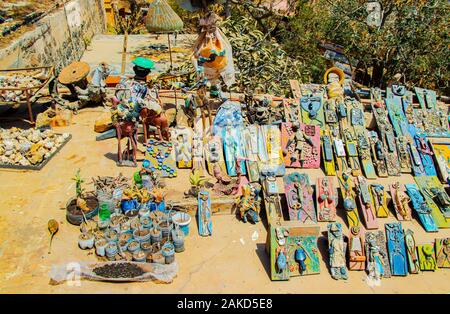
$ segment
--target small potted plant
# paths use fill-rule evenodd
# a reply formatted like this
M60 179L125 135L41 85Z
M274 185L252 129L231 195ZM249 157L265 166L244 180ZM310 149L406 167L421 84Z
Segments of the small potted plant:
M98 214L98 202L97 198L93 192L85 192L81 184L85 181L81 177L79 168L77 172L72 179L75 183L76 192L76 196L71 198L67 203L66 208L66 218L70 224L79 225L84 221L86 221L92 218Z
M102 257L105 256L106 252L106 250L105 250L108 244L108 243L105 238L100 238L95 241L96 253L97 255Z
M208 181L208 179L206 178L202 178L200 175L200 170L196 169L190 174L189 179L191 186L189 190L184 193L186 197L198 197L198 194Z
M93 248L95 239L95 237L93 233L89 231L90 232L82 233L80 235L78 241L79 247L84 250Z

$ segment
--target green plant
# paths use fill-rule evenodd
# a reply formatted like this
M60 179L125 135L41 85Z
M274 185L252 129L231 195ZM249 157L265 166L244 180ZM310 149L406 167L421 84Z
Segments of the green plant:
M83 193L84 193L84 189L82 188L82 184L84 181L81 177L80 173L80 169L78 169L75 175L72 179L74 182L75 180L76 188L76 194L77 198L81 198Z

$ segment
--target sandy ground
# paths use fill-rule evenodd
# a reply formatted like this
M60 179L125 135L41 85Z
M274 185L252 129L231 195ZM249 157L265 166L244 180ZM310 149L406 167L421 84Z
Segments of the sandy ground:
M331 278L327 265L327 240L322 236L318 242L321 253L321 274L294 278L286 282L271 282L270 277L269 258L265 251L266 224L262 222L255 225L242 223L233 215L213 215L213 236L208 238L198 237L196 222L193 218L190 235L186 239L186 251L176 255L180 271L172 284L139 283L127 284L115 284L84 281L78 288L64 284L56 286L49 285L49 272L52 266L79 261L96 261L94 253L80 250L77 244L79 229L66 222L64 208L67 201L76 192L71 178L79 167L87 183L92 176L105 175L114 176L120 173L130 176L137 169L131 168L118 168L115 163L116 153L116 139L95 142L94 121L102 112L102 108L84 108L74 117L72 125L57 131L71 133L73 138L40 172L0 170L0 292L5 293L304 293L450 293L450 269L382 280L381 286L372 287L367 284L365 272L349 272L349 279L345 281L336 281ZM120 65L121 36L97 36L83 58L92 65L107 57L116 67ZM417 244L431 242L437 237L450 237L450 228L433 234L425 232L415 219L402 225L414 231ZM178 199L188 187L189 170L179 171L179 177L168 181L168 199ZM60 223L60 229L53 241L52 254L47 254L49 238L47 223L52 217ZM148 44L149 36L138 36L130 40L130 54ZM312 182L319 176L325 176L321 170L300 170L309 174ZM344 227L344 233L348 234L347 224L343 219L342 209L338 209L338 220ZM415 182L411 176L405 175L398 178L402 184ZM379 221L379 225L397 220L392 216ZM376 181L386 185L395 179L380 179ZM26 117L26 107L16 114ZM320 223L321 232L326 232L326 223ZM10 125L2 123L2 127Z
M0 292L7 293L230 293L444 293L450 292L450 270L443 270L382 280L381 287L370 287L365 280L365 272L351 272L348 281L336 281L331 278L325 262L327 257L322 254L321 263L321 274L307 277L296 277L287 282L271 282L269 274L269 260L264 248L266 229L262 222L255 225L245 224L239 221L232 215L213 216L214 234L210 239L197 236L195 219L191 228L191 233L186 240L186 252L175 255L179 265L179 273L172 284L167 285L151 283L113 284L83 281L81 287L71 287L65 284L57 286L49 285L49 271L53 265L76 261L96 261L95 256L90 252L80 250L77 245L78 228L66 223L64 205L74 192L74 185L70 179L79 167L86 179L96 175L116 175L120 172L131 176L134 168L117 168L114 160L116 144L114 139L95 143L93 128L94 119L102 112L101 108L85 108L75 117L71 126L59 130L72 133L73 139L39 172L0 171L0 194ZM404 228L411 228L415 232L417 244L434 241L435 237L450 237L450 230L440 230L438 234L427 234L415 219L410 222L403 223ZM188 186L188 171L180 171L179 178L168 181L169 199L177 199ZM60 230L53 240L52 254L47 254L49 237L46 221L54 217L60 224ZM326 252L326 239L322 237L319 241L320 252ZM321 170L308 170L312 180L322 174ZM403 183L413 183L412 176L402 176L399 180ZM380 224L396 220L392 217L380 220ZM346 224L340 216L339 220L348 234ZM326 223L320 223L321 232L326 231ZM378 180L386 185L390 180Z

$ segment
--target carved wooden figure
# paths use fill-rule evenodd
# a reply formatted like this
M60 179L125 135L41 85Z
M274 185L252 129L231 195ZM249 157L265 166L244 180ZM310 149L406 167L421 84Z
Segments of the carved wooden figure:
M436 169L433 162L433 153L428 143L428 141L426 137L422 135L423 136L415 134L414 138L418 152L421 158L422 164L426 175L429 176L436 176L437 174Z
M438 228L436 224L432 215L432 209L425 200L416 184L406 184L405 186L408 196L410 197L412 206L414 210L419 218L419 220L424 228L428 232L437 232Z
M388 173L386 161L386 155L385 148L382 141L379 138L377 133L373 131L370 134L371 151L372 153L373 163L376 169L377 175L380 177L388 177Z
M387 218L389 215L389 210L387 204L386 193L385 188L383 185L377 184L371 184L370 187L370 191L372 198L375 210L376 216L379 218Z
M336 137L333 141L333 146L335 154L336 160L335 158L337 168L339 172L341 172L348 171L349 167L346 157L347 156L344 144L342 140Z
M408 138L405 136L401 136L396 138L396 143L398 155L398 157L400 164L400 168L402 173L411 173L411 162L408 143Z
M214 166L218 166L221 172L221 173L225 173L226 169L223 152L223 146L221 137L217 136L210 136L208 140L204 146L204 157L206 162L208 173L214 177Z
M355 184L357 192L362 214L364 219L365 225L368 230L374 229L378 229L378 224L375 211L374 206L367 181L363 176L358 176L355 180Z
M336 209L338 200L337 191L334 187L333 184L332 178L326 177L318 178L316 187L317 193L316 192L317 206L317 220L321 222L328 221L335 221L336 217Z
M450 238L448 237L446 238L440 239L436 239L435 245L436 253L437 267L440 268L450 268Z
M395 276L406 276L408 273L407 258L407 254L404 239L404 235L401 223L389 223L385 225L387 242L387 246L389 257L390 264L391 268L391 274Z
M396 214L398 220L401 221L411 220L411 209L409 206L409 202L410 200L408 196L405 192L403 187L401 186L399 182L397 182L391 185L390 186L390 190Z
M290 122L292 123L301 121L301 111L299 103L299 100L288 99L284 99L283 102L284 111L285 119L286 122Z
M350 228L350 233L348 242L349 260L349 270L365 270L366 258L364 244L364 239L362 235L361 228L358 226Z
M408 258L408 264L409 272L412 274L418 274L419 272L419 261L417 253L416 245L414 237L414 233L412 230L408 229L405 232L405 242L406 250Z
M266 213L266 215L269 225L274 225L279 223L283 220L283 216L280 197L278 192L278 187L276 179L275 174L269 174L261 177L262 181L264 206Z
M345 250L345 246L343 236L341 223L334 222L327 225L328 232L328 238L329 256L330 270L332 278L337 280L341 279L345 280L348 279L348 274L346 266Z
M367 258L367 262L366 269L370 278L376 280L380 280L382 277L387 278L391 277L390 267L389 260L386 248L386 242L385 237L383 232L379 230L379 231L366 232L365 237L365 247Z
M419 266L421 271L435 271L437 268L434 246L433 244L424 244L418 246L417 249L419 261Z
M283 156L281 144L281 133L279 128L275 125L261 125L260 128L260 134L258 144L260 162L259 166L260 172L274 172L278 176L283 176L286 171Z

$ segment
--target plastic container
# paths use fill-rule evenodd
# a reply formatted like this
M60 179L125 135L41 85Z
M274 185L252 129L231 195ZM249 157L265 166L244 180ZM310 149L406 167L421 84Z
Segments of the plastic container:
M186 236L189 234L189 228L191 221L191 217L189 214L182 212L177 212L172 216L172 220L174 225L179 227L179 229L183 231Z
M106 255L106 250L105 250L108 244L108 242L104 239L98 239L100 240L96 240L95 243L96 253L97 255L102 257Z

